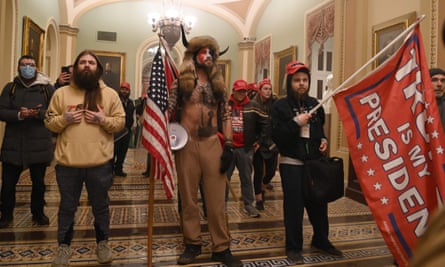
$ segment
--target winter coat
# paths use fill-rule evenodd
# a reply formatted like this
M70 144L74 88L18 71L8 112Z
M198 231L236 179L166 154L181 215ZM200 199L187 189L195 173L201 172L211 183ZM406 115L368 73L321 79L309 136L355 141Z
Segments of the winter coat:
M50 163L53 157L53 146L51 138L53 134L44 126L44 117L49 104L50 99L54 92L54 88L50 83L49 78L39 72L35 81L30 85L26 86L19 77L16 77L13 82L6 84L0 96L0 120L6 122L5 132L0 157L1 161L20 166L29 166L29 164L44 163ZM40 104L42 105L39 115L35 118L19 119L19 112L22 107L33 108Z
M263 112L261 108L255 101L250 101L242 106L244 129L244 147L248 149L252 149L255 142L261 145L268 146L272 145L272 142L270 138L268 138L270 135L270 122L266 113ZM229 101L229 104L232 108L232 113L234 110L234 105L236 105L232 97Z
M265 142L259 147L259 151L261 154L262 158L267 159L271 158L272 157L277 155L278 149L276 145L274 143L271 138L271 134L267 138L267 142ZM270 111L273 105L277 100L277 99L273 94L270 98L265 101L263 101L260 94L257 94L254 99L253 101L257 103L260 108L268 115L268 122L271 126L271 122ZM269 130L270 134L272 133Z

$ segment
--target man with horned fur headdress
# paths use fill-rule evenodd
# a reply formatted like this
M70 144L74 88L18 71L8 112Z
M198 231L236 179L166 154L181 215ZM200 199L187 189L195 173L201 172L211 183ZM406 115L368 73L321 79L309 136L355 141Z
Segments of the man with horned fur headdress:
M201 181L207 209L207 218L209 231L213 242L212 251L212 260L222 262L228 266L242 266L242 263L231 254L230 245L231 241L225 209L226 171L233 158L232 149L232 130L230 120L230 115L225 92L225 85L223 77L215 62L220 54L219 47L215 39L209 36L193 37L188 43L184 38L183 42L186 47L183 64L181 65L179 78L172 85L169 103L170 111L174 110L175 118L186 130L188 134L188 141L184 148L175 152L175 160L178 177L178 187L182 208L180 216L185 246L185 250L178 260L179 265L194 263L196 257L201 253L202 242L200 224L200 214L197 199L197 192ZM224 136L224 144L222 147L217 132Z

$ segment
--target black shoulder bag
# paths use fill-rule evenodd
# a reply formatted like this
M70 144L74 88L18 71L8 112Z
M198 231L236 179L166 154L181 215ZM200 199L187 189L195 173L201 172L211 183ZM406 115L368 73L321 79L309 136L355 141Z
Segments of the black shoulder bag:
M330 157L325 156L314 160L304 160L304 197L308 200L320 203L326 203L334 201L344 196L344 175L343 162L342 158L336 157Z

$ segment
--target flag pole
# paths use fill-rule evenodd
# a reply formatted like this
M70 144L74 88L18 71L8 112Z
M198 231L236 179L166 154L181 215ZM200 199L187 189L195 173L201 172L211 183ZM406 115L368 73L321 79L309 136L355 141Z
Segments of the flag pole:
M334 90L330 92L320 101L318 105L317 105L309 111L309 114L311 114L317 110L322 105L326 102L334 95L343 89L345 89L343 87L347 84L353 79L363 70L366 68L385 52L393 45L401 39L408 33L414 29L426 16L424 14L419 17L418 17L416 21L401 33L382 49L360 68L348 78L340 85Z
M147 266L150 267L152 266L152 253L153 231L153 219L154 195L154 191L155 183L153 171L154 162L153 157L150 157L150 162L151 162L150 166L149 185L149 194L148 215L148 231L147 252Z
M169 58L169 62L176 68L174 69L178 69L174 60L173 59L172 55L171 57L170 49L166 43L166 41L161 33L158 34L160 42L165 51L168 58Z

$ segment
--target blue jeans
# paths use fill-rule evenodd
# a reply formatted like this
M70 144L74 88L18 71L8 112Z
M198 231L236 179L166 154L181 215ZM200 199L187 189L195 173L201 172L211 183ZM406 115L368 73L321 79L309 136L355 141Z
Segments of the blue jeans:
M252 174L253 168L252 164L253 160L253 149L246 149L242 147L240 148L234 148L233 150L234 156L234 160L227 170L227 176L230 182L235 167L238 169L241 187L241 191L244 205L252 205L254 201L253 189Z
M69 167L60 165L55 166L56 176L61 198L58 215L58 243L70 245L73 235L74 217L78 206L83 184L85 184L88 194L88 200L92 207L92 211L94 216L94 226L96 234L96 241L108 240L109 234L110 217L109 206L109 199L108 192L113 182L112 163L111 162L94 167L84 168Z

